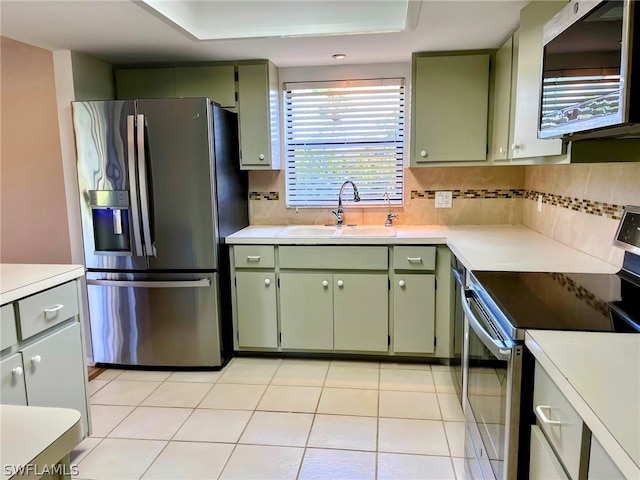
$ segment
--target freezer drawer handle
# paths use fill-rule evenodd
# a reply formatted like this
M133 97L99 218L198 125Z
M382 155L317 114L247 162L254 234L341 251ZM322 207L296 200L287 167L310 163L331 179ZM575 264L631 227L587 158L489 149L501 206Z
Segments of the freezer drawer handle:
M199 280L185 281L140 281L118 280L87 280L88 285L123 287L159 288L183 288L206 287L211 286L211 280L208 278L204 278Z

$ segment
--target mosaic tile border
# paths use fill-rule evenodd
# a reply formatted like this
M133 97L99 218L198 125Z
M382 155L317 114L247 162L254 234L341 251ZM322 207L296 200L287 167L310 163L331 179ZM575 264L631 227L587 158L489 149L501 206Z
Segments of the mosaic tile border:
M606 303L598 298L598 297L584 287L578 284L572 279L561 273L544 273L552 278L567 291L574 294L575 297L583 301L588 305L597 311L608 316L609 310Z
M545 203L583 213L610 218L619 221L622 217L624 206L583 199L529 190L527 190L525 198L536 202L540 194L542 197L542 203Z
M440 189L436 191L451 191L452 193L453 199L485 199L508 198L523 198L526 191L523 189L473 189L462 190L456 189L450 190ZM424 191L411 190L411 199L435 199L436 190L422 190Z
M279 192L257 192L253 191L255 192L249 192L248 196L249 200L264 200L275 201L279 200Z

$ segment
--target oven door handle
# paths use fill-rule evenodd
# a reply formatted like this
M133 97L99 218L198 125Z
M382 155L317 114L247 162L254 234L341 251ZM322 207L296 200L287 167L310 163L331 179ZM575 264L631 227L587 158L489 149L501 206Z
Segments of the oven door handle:
M513 343L506 345L505 343L490 336L483 327L479 320L474 315L469 305L468 300L469 295L471 295L471 291L467 289L462 289L461 294L462 306L470 326L479 337L483 343L498 360L505 361L509 361L511 358Z

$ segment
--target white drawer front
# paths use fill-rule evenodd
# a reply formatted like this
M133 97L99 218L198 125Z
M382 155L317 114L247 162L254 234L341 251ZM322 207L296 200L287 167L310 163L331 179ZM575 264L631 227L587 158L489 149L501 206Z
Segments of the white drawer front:
M579 475L586 470L588 455L588 438L589 434L581 418L541 366L536 362L534 392L534 411L536 415L538 424L558 454L559 458L572 479L584 478Z
M79 311L76 281L70 282L23 299L18 302L19 308L19 317L21 332L21 337L23 340L77 315Z

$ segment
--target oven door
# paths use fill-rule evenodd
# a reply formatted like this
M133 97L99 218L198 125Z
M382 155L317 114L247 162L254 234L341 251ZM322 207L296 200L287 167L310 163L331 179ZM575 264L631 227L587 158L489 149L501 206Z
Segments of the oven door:
M509 339L470 290L461 293L462 303L465 313L463 368L464 378L464 408L467 433L465 440L466 462L467 475L474 479L517 479L519 422L520 418L520 382L522 370L522 346Z

